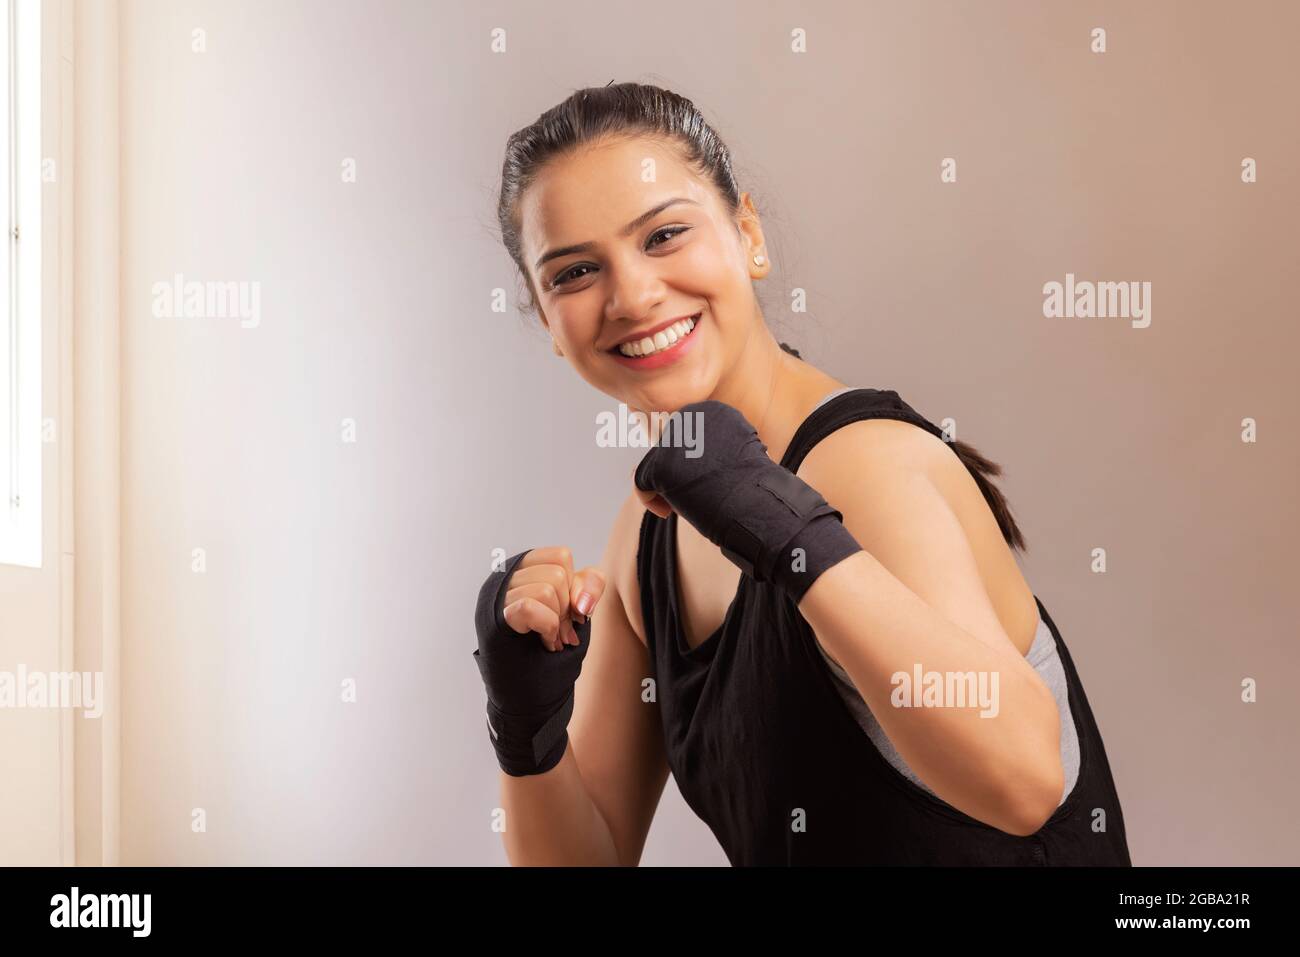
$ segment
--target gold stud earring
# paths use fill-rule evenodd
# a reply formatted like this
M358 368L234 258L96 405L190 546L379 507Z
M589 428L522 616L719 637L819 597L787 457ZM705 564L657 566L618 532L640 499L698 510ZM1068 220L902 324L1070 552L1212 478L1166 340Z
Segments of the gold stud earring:
M552 340L553 346L553 350L556 356L562 357L563 353L560 348L557 341L553 336Z
M765 258L763 255L759 254L753 257L754 264L760 266L764 264Z

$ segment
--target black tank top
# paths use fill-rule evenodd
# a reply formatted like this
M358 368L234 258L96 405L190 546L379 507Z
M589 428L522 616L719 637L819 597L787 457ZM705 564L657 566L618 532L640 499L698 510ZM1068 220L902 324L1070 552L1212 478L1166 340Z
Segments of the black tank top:
M1071 656L1043 603L1035 596L1041 616L1053 633L1068 681L1068 694L1080 746L1080 771L1072 791L1038 833L1019 837L982 823L914 784L887 761L856 721L837 688L811 628L785 593L743 574L721 627L692 650L682 632L676 573L676 513L663 520L647 511L640 530L637 567L647 645L661 712L668 763L685 802L712 830L732 865L896 864L903 865L1131 865L1121 808L1100 734ZM859 389L836 396L815 410L799 427L780 464L794 473L814 444L840 427L861 419L890 418L911 422L942 438L944 434L892 391Z

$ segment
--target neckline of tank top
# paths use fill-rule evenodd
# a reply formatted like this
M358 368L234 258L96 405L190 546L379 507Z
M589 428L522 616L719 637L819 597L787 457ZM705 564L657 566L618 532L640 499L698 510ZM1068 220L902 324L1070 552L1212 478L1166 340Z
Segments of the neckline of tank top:
M806 444L807 440L803 438L807 432L814 431L814 421L823 410L835 400L856 392L862 392L880 395L898 395L895 392L868 387L850 386L835 390L822 398L805 417L796 429L788 443L779 463L783 467L797 473L797 469L802 460L802 455L798 456L798 462L793 454L799 444ZM933 426L924 425L910 414L899 411L907 420L932 431Z
M828 402L838 396L853 391L857 391L863 387L848 386L840 389L835 390L823 397L813 409L812 412L816 411Z

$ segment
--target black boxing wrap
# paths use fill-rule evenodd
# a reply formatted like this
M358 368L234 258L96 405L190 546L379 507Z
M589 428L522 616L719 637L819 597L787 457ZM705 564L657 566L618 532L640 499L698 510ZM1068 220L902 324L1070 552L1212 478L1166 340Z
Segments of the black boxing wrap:
M862 548L842 524L842 514L797 475L772 460L753 426L734 407L712 400L690 404L669 416L658 444L647 453L636 470L634 482L642 491L655 491L676 511L719 548L725 556L755 580L775 584L798 602L821 574ZM692 457L686 440L697 436L701 454Z
M487 728L501 769L514 777L549 772L562 758L568 742L567 725L573 712L575 684L589 646L591 621L573 622L579 645L562 645L561 651L549 651L538 632L519 633L510 628L503 615L508 582L529 549L508 559L501 570L492 572L481 587L474 615L479 646L473 653L487 692Z

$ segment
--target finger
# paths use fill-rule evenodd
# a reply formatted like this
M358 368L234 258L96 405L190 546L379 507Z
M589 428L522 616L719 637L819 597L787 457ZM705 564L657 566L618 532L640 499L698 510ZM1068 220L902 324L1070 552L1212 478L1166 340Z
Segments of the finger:
M572 627L569 606L572 576L562 565L539 565L516 572L511 581L512 586L531 584L546 584L552 588L557 597L555 610L560 624L560 639L567 644L578 645L580 640Z
M567 580L572 578L574 568L571 550L565 546L552 546L532 550L521 560L517 568L524 568L548 564L558 565L566 570Z
M634 478L634 492L643 506L661 518L667 518L672 511L671 507L655 489L642 489Z
M504 607L502 615L511 629L522 635L526 635L529 631L538 633L549 650L558 651L561 647L558 635L559 617L546 605L534 598L524 597Z
M513 588L525 585L542 583L551 585L566 604L556 609L557 613L564 613L566 609L572 575L571 571L566 571L564 566L556 564L545 564L518 569L511 578L508 588Z
M541 601L555 612L559 623L559 638L566 644L577 645L581 642L573 628L570 612L570 598L568 592L562 592L552 581L539 581L519 585L508 590L504 602L509 603L524 597L532 597Z
M638 490L638 497L641 501L642 505L660 518L665 519L673 512L672 508L661 496L656 493L643 493Z
M658 448L652 448L640 461L634 471L633 482L634 488L638 493L645 492L654 492L654 458L658 453Z
M552 582L542 581L522 584L509 588L504 599L505 604L509 604L521 598L530 597L541 601L549 607L556 613L557 617L566 613L568 609L568 594L561 600L561 594Z
M603 573L597 566L589 566L575 574L570 597L571 606L580 621L588 618L602 596L606 587L606 581Z
M652 490L649 491L643 490L634 484L634 493L643 506L647 506L654 498L658 497L658 493Z

